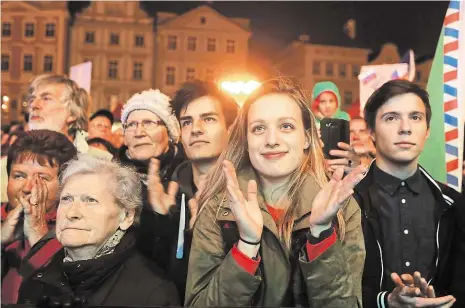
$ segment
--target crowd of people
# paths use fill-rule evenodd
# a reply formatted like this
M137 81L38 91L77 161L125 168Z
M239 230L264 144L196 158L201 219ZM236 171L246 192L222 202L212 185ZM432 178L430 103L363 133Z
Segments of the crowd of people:
M361 117L350 118L342 109L338 87L332 82L317 82L309 99L294 82L283 77L263 82L241 107L213 83L197 80L184 83L172 99L158 90L148 89L132 96L125 104L119 120L109 110L99 110L87 118L89 95L73 81L64 76L40 75L30 81L26 124L14 123L2 131L2 204L1 211L2 304L28 304L51 307L94 306L180 306L369 307L465 307L465 199L463 195L435 180L417 162L430 131L431 108L427 92L414 83L403 80L388 81L370 97ZM350 120L350 145L342 142L325 157L319 122L325 118Z

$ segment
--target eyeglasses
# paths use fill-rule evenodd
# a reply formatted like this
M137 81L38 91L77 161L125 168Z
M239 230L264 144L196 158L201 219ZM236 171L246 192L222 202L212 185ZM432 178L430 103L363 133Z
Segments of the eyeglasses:
M164 126L164 122L160 120L156 121L148 120L142 120L144 121L140 122L133 121L125 124L124 127L125 130L131 132L135 131L139 125L146 131L150 131L155 129L159 126Z

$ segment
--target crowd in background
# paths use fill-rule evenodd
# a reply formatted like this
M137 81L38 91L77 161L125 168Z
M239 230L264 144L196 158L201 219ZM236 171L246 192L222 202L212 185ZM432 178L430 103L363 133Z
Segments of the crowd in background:
M397 80L386 83L370 97L361 117L350 118L341 108L341 98L336 83L317 82L310 98L290 80L282 77L264 82L241 107L213 83L196 80L183 84L172 99L157 90L149 89L133 95L124 106L119 120L110 111L101 109L87 117L89 95L73 81L64 76L39 75L30 82L28 92L28 113L23 124L15 122L2 128L1 148L2 188L1 226L2 268L2 303L63 307L86 305L124 306L184 306L377 307L465 307L465 199L462 194L434 180L417 162L430 131L431 108L427 92L412 82ZM326 118L350 120L350 143L340 142L329 158L324 155L319 124Z

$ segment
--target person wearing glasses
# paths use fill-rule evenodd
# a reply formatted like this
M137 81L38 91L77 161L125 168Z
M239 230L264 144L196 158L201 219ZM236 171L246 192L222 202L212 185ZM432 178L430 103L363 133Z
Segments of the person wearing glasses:
M180 134L180 127L176 117L172 114L172 110L169 97L158 90L149 89L133 95L127 102L123 108L121 119L123 126L124 145L121 147L117 156L120 162L124 165L129 165L136 168L137 172L141 175L143 184L147 185L147 178L149 163L152 157L160 161L159 173L161 181L167 185L176 166L183 161L184 157L182 149L178 146L178 142Z

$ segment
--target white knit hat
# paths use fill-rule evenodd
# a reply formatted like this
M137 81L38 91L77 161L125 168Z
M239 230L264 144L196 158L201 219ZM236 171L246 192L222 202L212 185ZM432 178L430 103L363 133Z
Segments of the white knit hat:
M180 135L180 126L175 116L172 112L172 109L170 103L170 98L157 89L157 90L150 89L133 95L123 107L121 118L122 123L125 124L131 112L137 110L147 110L157 115L166 125L170 138L176 143L178 142Z

